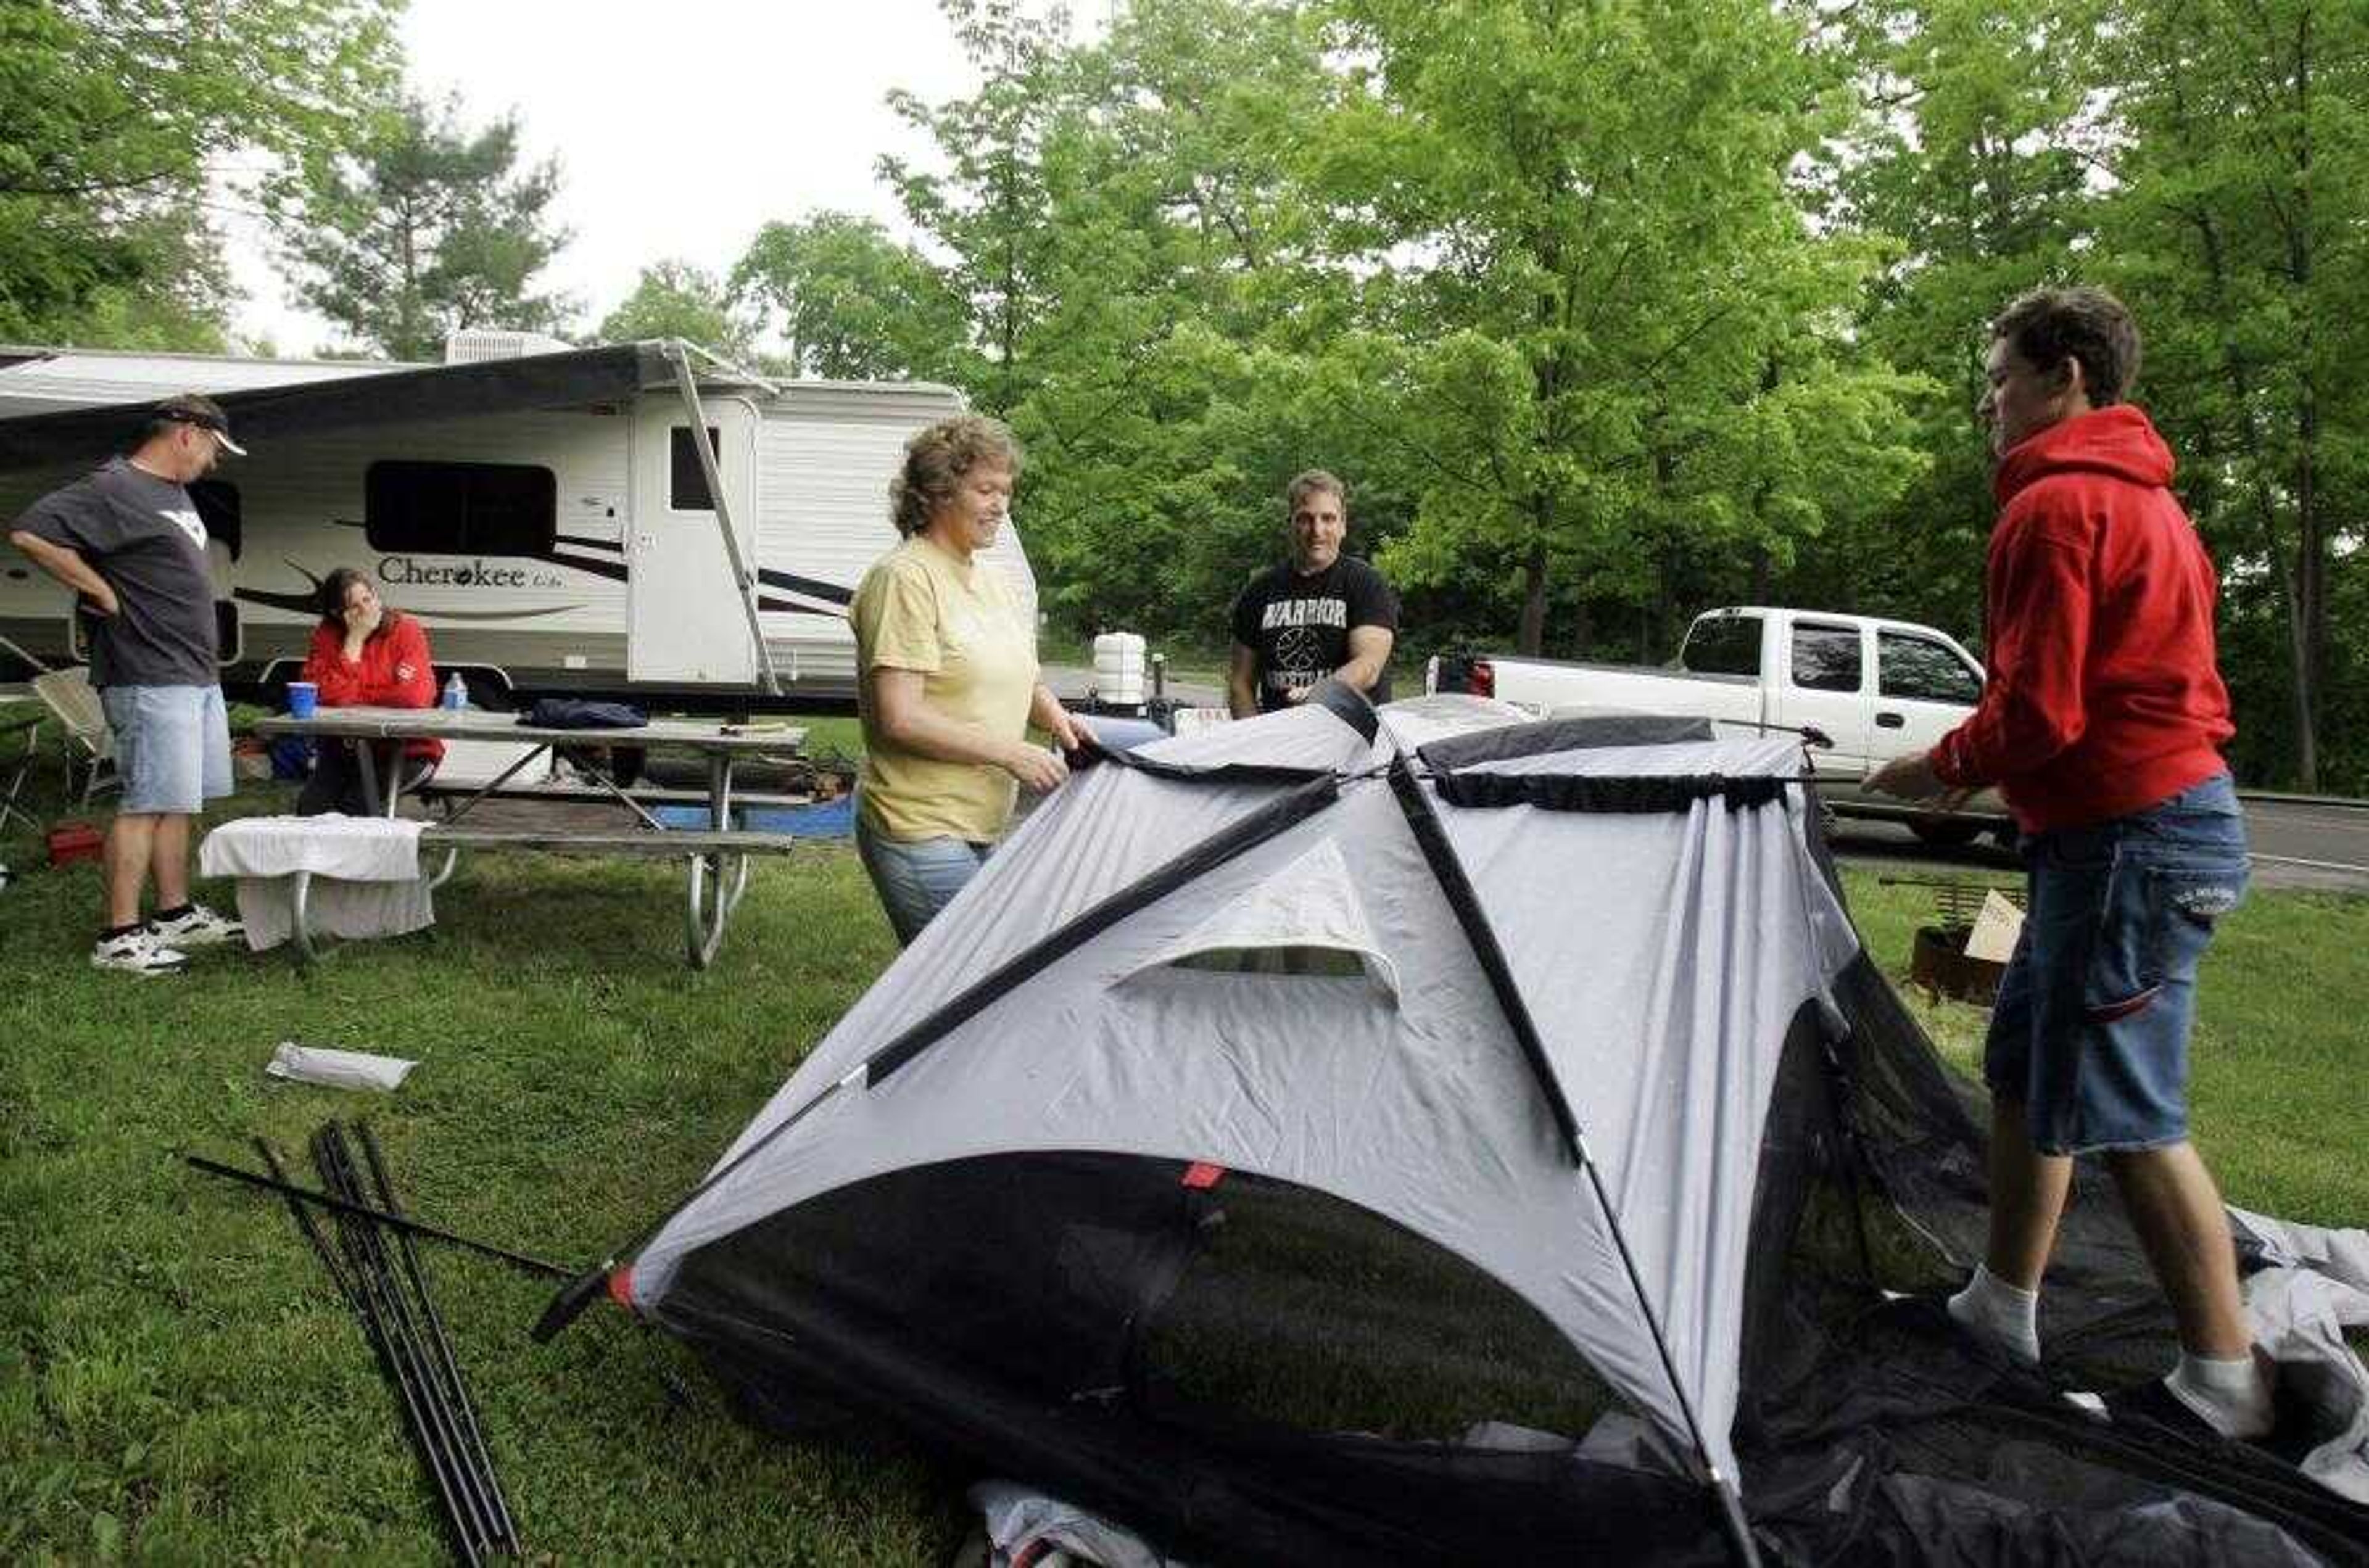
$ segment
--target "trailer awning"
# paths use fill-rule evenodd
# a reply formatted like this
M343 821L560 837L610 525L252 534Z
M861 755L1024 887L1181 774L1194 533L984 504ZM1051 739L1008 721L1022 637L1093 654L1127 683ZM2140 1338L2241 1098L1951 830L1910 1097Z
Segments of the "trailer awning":
M414 420L573 406L627 398L648 386L671 385L672 372L654 344L624 344L481 362L375 372L360 362L352 377L217 393L200 384L183 389L211 395L224 407L239 443L259 452L287 438ZM127 449L149 403L143 401L0 419L0 473L101 459Z

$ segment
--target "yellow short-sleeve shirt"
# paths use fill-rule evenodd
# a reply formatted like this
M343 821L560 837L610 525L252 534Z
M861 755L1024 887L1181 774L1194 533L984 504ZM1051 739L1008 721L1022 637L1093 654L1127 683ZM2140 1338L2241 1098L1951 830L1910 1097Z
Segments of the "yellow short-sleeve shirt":
M1025 603L993 566L977 559L967 562L927 540L912 537L885 555L866 572L850 605L862 673L889 668L923 675L923 700L938 714L1013 741L1024 738L1038 671L1034 632ZM1013 809L1015 783L1005 772L990 766L944 761L900 750L879 733L867 700L863 715L867 754L863 766L861 808L874 831L904 841L947 835L982 843L1000 837Z

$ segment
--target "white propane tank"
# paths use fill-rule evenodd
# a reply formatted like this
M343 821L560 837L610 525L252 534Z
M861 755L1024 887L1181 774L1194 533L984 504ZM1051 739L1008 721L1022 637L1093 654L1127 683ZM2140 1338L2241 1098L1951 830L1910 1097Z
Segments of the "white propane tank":
M1146 702L1145 683L1147 664L1145 638L1130 632L1098 635L1094 643L1094 690L1099 702L1112 706L1139 706Z

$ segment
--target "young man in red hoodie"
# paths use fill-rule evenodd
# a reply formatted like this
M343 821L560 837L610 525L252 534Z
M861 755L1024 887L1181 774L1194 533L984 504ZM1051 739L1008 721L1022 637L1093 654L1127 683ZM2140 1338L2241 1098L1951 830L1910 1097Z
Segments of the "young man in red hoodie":
M2036 1297L2069 1187L2073 1155L2101 1152L2175 1314L2182 1353L2177 1369L2137 1397L2157 1413L2188 1412L2229 1437L2260 1437L2272 1427L2271 1380L2253 1351L2226 1210L2212 1175L2188 1139L2186 1082L2196 968L2218 919L2241 899L2249 873L2242 815L2218 748L2234 733L2214 649L2215 570L2169 486L2174 459L2143 412L2123 402L2139 363L2139 335L2126 308L2101 290L2043 290L2016 300L1994 324L1980 412L1990 427L1999 513L1986 563L1990 675L1975 714L1923 756L1897 760L1871 777L1869 788L1953 807L1979 786L1998 785L2024 831L2031 910L1994 1008L1984 1067L1994 1102L1987 1259L1948 1308L1955 1320L2030 1364L2039 1360Z

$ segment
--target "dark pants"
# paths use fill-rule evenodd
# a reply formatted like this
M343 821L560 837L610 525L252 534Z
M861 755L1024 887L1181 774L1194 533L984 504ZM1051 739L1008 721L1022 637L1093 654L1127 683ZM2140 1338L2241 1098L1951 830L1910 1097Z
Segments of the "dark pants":
M383 754L382 747L401 742L367 742L324 738L317 747L315 769L300 793L295 812L303 817L335 812L351 816L370 815L361 770L368 768L375 788L384 788ZM413 792L432 774L437 764L428 758L406 756L398 778L397 795Z

